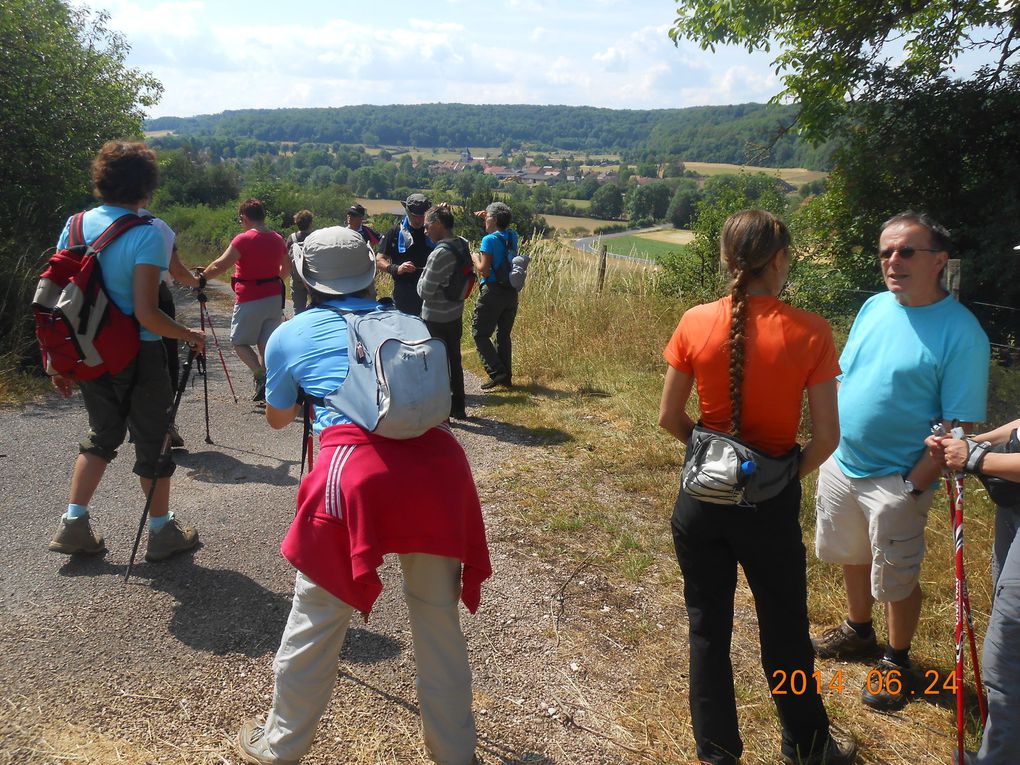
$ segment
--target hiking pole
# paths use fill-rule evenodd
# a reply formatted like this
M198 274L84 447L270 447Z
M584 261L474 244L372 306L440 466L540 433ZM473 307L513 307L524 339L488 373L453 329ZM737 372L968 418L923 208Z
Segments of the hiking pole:
M210 433L209 403L208 392L208 382L205 353L196 356L197 370L203 377L204 401L205 425L205 442L208 444L213 444Z
M232 382L211 317L207 307L207 297L204 291L199 291L197 299L200 305L200 315L201 327L203 331L207 322L211 331L213 338L229 388L235 404L240 403L234 389Z
M955 686L957 729L957 753L959 762L964 763L964 715L965 711L964 678L963 632L965 616L971 658L974 674L982 725L986 722L987 712L978 658L964 564L963 504L964 498L964 476L962 472L952 474L947 468L943 473L954 542L956 620L955 625ZM942 422L932 421L932 433L941 436L947 435ZM955 420L951 434L954 438L964 438L962 429Z
M974 627L964 564L963 524L964 494L964 476L963 472L956 472L955 476L956 498L956 526L958 533L954 531L954 537L957 541L960 574L961 601L965 616L979 708L983 726L987 719L987 709L977 652Z
M159 473L169 459L171 451L171 433L196 354L195 349L189 346L189 353L185 364L182 370L180 382L170 411L169 422L157 461L155 473ZM150 509L159 477L152 477L149 489L124 579L125 583L129 580L141 538Z

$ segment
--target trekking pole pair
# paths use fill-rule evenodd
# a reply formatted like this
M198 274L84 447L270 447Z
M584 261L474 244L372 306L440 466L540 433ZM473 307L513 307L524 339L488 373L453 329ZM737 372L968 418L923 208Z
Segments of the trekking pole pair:
M965 618L979 708L983 727L987 718L987 710L980 670L971 608L964 564L964 474L946 469L943 472L954 543L956 619L955 626L955 652L956 656L955 679L958 763L964 763L964 714L965 710L964 681L963 630ZM964 432L955 419L950 434L953 438L964 439ZM946 436L945 427L939 422L933 420L932 433L938 436Z
M238 400L232 382L207 305L208 298L203 290L198 290L197 298L200 308L200 327L204 334L207 324L211 331L213 339L234 403L238 404ZM203 376L203 384L206 434L205 439L206 444L213 444L210 433L207 367L204 353L197 360L197 372Z
M125 575L125 583L129 580L131 574L141 538L154 496L159 475L168 462L171 451L172 433L176 417L191 370L196 357L204 360L204 356L196 353L194 347L189 347L188 357L182 369L181 377L169 415L169 423L156 464L155 472L156 476L152 477L130 558Z

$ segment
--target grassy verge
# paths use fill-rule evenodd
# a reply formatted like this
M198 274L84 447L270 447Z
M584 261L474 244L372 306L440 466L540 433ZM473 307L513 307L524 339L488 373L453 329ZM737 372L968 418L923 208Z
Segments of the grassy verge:
M602 577L623 596L627 618L610 621L595 602L580 603L586 629L570 636L578 647L603 656L619 674L629 676L629 689L605 715L605 724L641 761L684 762L694 757L687 706L687 635L679 571L674 559L668 526L682 455L680 446L655 426L664 368L660 352L685 307L655 294L653 272L610 265L605 290L596 295L594 260L544 242L537 249L514 329L515 377L525 388L496 394L487 405L489 416L536 434L546 447L512 470L514 536L568 570L583 568ZM955 738L951 694L929 695L895 716L867 712L858 699L869 665L820 662L827 706L836 725L857 735L868 753L865 762L886 762L890 753L917 763L945 763ZM922 666L944 677L953 670L953 556L944 494L939 490L932 507L922 585L927 592L922 623L911 653ZM744 764L775 762L780 729L760 667L753 602L744 586L737 595L733 658L745 745ZM816 633L845 616L841 571L813 559L814 479L805 480L802 519L809 562L810 612ZM967 546L971 563L971 596L979 635L985 630L990 600L987 559L993 533L990 507L975 485L969 484ZM884 638L884 620L876 608L876 625ZM969 723L970 744L975 744L976 723ZM466 363L478 365L472 353Z

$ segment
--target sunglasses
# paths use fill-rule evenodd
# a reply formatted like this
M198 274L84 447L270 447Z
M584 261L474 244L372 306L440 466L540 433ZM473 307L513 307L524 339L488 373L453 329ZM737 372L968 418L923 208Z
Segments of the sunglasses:
M899 253L900 257L904 259L911 259L916 252L927 252L936 253L942 251L938 249L924 248L917 248L909 247L888 248L880 251L878 256L882 259L890 259L894 253Z

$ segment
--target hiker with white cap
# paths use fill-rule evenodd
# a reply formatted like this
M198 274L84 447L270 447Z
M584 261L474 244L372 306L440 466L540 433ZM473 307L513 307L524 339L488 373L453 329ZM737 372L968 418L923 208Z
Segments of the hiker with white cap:
M253 718L244 722L236 741L243 760L260 765L295 763L308 752L336 684L339 655L354 610L367 616L383 587L376 572L386 553L399 554L417 669L418 699L426 749L435 763L470 765L477 740L472 710L471 674L465 640L459 624L458 599L473 613L480 603L481 583L492 573L479 501L466 456L448 426L433 427L420 436L404 439L386 438L355 425L347 415L329 406L315 406L313 428L321 440L318 458L298 491L296 516L280 550L298 571L291 613L274 662L275 684L271 708L264 722ZM313 305L275 331L267 346L266 418L271 427L281 430L295 420L302 390L310 401L327 397L347 380L350 365L346 311L363 314L381 308L375 297L375 259L363 237L347 227L319 228L305 240L295 262Z
M402 219L398 220L384 236L377 249L376 263L379 270L390 274L394 279L393 300L397 308L406 313L421 315L422 300L417 291L417 284L428 258L434 247L434 243L425 231L425 215L433 204L424 194L414 193L409 195L402 204L406 212Z

